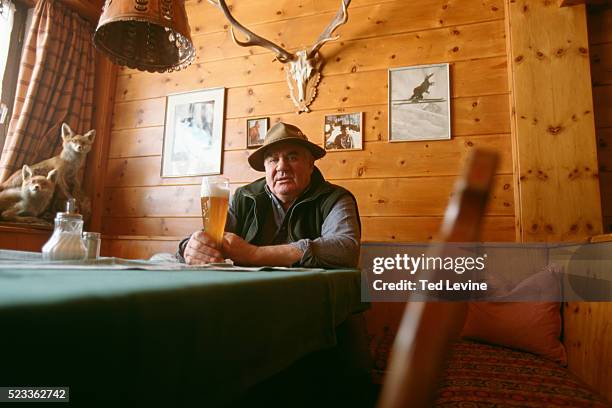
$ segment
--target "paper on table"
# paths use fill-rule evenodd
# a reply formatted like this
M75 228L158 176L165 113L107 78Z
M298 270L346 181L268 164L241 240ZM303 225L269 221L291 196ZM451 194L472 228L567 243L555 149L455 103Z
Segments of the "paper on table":
M176 262L159 262L143 260L133 260L111 257L79 261L43 261L42 258L35 253L12 253L8 254L0 250L0 269L59 269L63 270L72 269L78 269L105 270L109 269L116 270L138 269L139 270L210 270L239 272L262 271L293 271L297 272L314 271L323 271L323 269L305 268L271 267L273 266L253 267L241 267L226 263L215 263L200 265L188 265Z

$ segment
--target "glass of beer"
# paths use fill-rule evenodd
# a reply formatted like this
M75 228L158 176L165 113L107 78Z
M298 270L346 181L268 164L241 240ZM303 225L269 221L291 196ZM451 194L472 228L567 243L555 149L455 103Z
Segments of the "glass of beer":
M220 249L222 243L228 209L230 191L229 186L229 179L221 176L207 176L203 178L201 188L201 205L203 225L203 230L208 233Z

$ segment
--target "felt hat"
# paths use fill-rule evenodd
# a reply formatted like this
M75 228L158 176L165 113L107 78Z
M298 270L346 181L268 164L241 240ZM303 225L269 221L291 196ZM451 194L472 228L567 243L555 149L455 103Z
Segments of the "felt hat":
M291 142L302 146L308 149L312 154L315 160L325 156L326 152L323 148L309 141L302 131L297 127L293 125L279 122L270 129L265 136L263 145L252 153L248 158L248 162L252 168L258 171L265 171L264 162L266 150L275 145L285 142Z

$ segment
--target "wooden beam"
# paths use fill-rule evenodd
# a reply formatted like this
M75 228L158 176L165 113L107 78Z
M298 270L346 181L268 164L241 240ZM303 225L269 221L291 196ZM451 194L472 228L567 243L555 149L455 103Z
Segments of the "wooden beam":
M84 181L84 187L86 194L92 199L92 216L87 226L88 231L100 232L102 218L104 198L104 184L110 140L111 127L115 96L116 82L118 67L110 62L110 60L96 51L96 69L94 91L94 107L93 128L97 130L93 148L88 155L86 172L89 176Z
M592 90L589 59L586 11L584 5L561 8L549 3L535 0L516 1L506 0L506 31L510 88L511 126L515 174L515 206L518 237L521 242L580 242L602 232L602 222ZM612 303L578 303L566 302L564 306L564 343L567 349L569 368L599 392L611 399L612 395L609 385L612 381L612 340L604 333L610 325Z
M66 6L75 11L84 18L96 25L101 14L101 10L103 5L103 0L61 0ZM28 7L33 7L37 4L37 0L16 0L24 4Z

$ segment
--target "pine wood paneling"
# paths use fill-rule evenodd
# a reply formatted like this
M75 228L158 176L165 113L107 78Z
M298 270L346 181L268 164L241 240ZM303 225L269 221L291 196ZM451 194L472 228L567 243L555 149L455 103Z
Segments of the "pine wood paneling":
M500 152L501 159L498 173L512 174L512 161L509 134L456 138L449 141L434 141L393 144L381 142L369 144L367 151L331 152L316 164L329 179L338 179L423 176L433 175L440 176L461 174L461 166L470 150L476 147ZM200 183L201 177L162 178L159 174L161 156L156 156L109 159L106 178L106 187L146 186L188 184ZM246 159L252 151L242 150L238 151L225 151L224 156L224 173L233 182L247 182L263 176L263 173L257 172L250 168Z
M503 0L487 0L479 2L468 0L457 1L451 4L436 0L424 0L407 8L404 0L395 1L371 1L359 7L354 1L349 8L349 22L339 30L343 42L363 38L382 37L395 34L410 33L438 28L447 28L459 25L503 19ZM272 8L268 2L251 0L243 4L237 4L233 12L238 19L259 35L277 43L290 50L311 45L320 33L332 19L340 4L339 0L326 0L322 2L312 0L307 2L286 0L282 2L275 2ZM188 11L194 44L197 50L196 63L266 53L265 49L258 47L251 48L237 47L226 29L227 25L220 11L208 3L202 2ZM280 8L284 9L281 14L271 15L269 10ZM239 12L238 8L244 8L244 12Z
M591 69L592 81L594 86L608 85L612 85L612 42L596 45L591 45L590 50Z
M612 128L597 128L598 142L598 158L599 168L601 172L612 172ZM596 111L597 113L597 107L595 107Z
M361 218L362 228L362 242L427 242L435 237L442 222L442 217L424 217L420 216L410 217L371 217L367 216ZM110 217L105 219L105 228L102 233L108 236L128 236L132 235L182 237L188 236L201 226L201 217L132 218ZM488 242L500 242L514 240L514 216L493 216L485 217L481 240Z
M612 216L612 172L604 172L600 174L601 184L600 182L601 190L601 195L604 199L602 203L602 212L604 216Z
M350 4L349 14L350 31L347 26L343 29L346 34L353 33L364 35L371 33L383 35L389 32L405 31L412 29L434 28L443 24L450 25L486 19L503 19L503 1L461 2L456 8L442 5L438 0L421 0L418 7L406 7L404 1L374 0L355 0ZM232 7L232 12L239 21L263 36L270 39L274 36L281 36L279 26L266 27L266 23L271 21L300 18L304 23L302 27L293 27L291 32L283 35L283 39L302 42L285 44L289 48L299 46L313 41L333 17L340 5L340 0L279 0L272 4L262 0L247 2L227 1ZM188 13L195 36L211 32L222 31L226 28L226 22L222 17L221 11L209 4L202 2L187 2Z
M598 8L591 12L589 12L588 19L588 29L589 43L592 45L606 43L612 43L612 30L610 29L612 26L612 9L608 7L609 8Z
M453 62L492 57L505 57L503 21L493 21L481 24L431 30L412 34L395 35L382 40L378 38L346 42L333 42L323 47L321 52L326 60L335 61L325 67L325 76L384 69L393 66L411 65L414 60L419 60L421 64L443 61ZM227 60L219 60L194 64L185 70L169 74L156 74L136 72L120 76L117 93L140 91L144 94L125 94L125 100L163 95L167 92L198 86L214 87L219 86L231 87L246 86L255 83L282 82L285 77L282 63L270 63L275 57L270 51L262 54L248 55ZM151 88L147 89L131 90L129 84L136 81L162 88L160 89ZM422 45L435 43L442 46L426 47Z
M605 86L601 86L593 87L593 103L596 109L595 114L595 123L597 128L612 127L612 85Z
M437 235L442 221L442 217L362 217L362 240L365 242L426 242L434 239ZM512 241L515 235L514 220L514 216L498 216L494 217L485 217L481 237L482 240L488 242L495 242Z
M612 233L612 217L604 217L604 232L607 233Z
M451 132L453 136L484 134L510 133L510 125L508 113L508 98L506 94L456 98L451 100L451 110L453 118L451 122ZM357 106L319 111L314 111L306 115L299 116L285 112L281 115L269 115L272 123L282 119L291 123L298 123L309 137L315 140L322 137L324 115L339 112L347 112L364 111L365 141L387 140L387 111L386 104L372 106ZM113 138L123 138L126 133L132 131L138 135L149 130L134 130L154 126L160 127L159 132L163 133L163 124L165 112L165 98L147 100L116 104L113 119L114 127ZM246 146L244 129L246 125L245 117L226 119L225 145L244 148ZM135 148L135 152L127 155L141 155L140 151L136 145L129 147L122 147L128 151ZM161 153L161 139L154 142L158 145Z
M451 192L455 177L449 176L435 177L435 188L432 188L432 179L427 177L370 179L366 180L331 180L337 184L349 189L356 196L361 216L442 215ZM152 217L196 216L200 214L199 185L132 187L124 188L107 188L105 195L104 216L136 217ZM487 212L488 215L501 215L508 216L513 214L511 175L496 176L496 182Z
M120 130L115 130L111 135L111 140L108 157L113 158L141 156L159 155L162 150L164 128L161 126L154 127Z
M101 256L112 256L130 259L148 259L151 255L164 252L175 254L179 240L173 238L167 239L163 239L159 237L130 237L118 238L103 236L101 248Z
M596 149L589 61L587 51L586 23L584 8L580 6L560 9L533 1L527 6L510 2L508 9L509 36L511 40L510 70L513 86L512 92L516 130L513 134L517 167L521 237L525 241L562 241L575 235L576 228L586 224L585 232L593 234L601 232L601 214L598 202L599 192L596 163ZM559 207L559 200L563 200L564 205Z
M602 215L599 203L599 178L603 190L605 183L605 173L597 177L597 158L595 124L602 126L610 120L605 117L610 112L608 107L596 112L593 120L594 107L610 98L605 88L591 88L586 18L584 5L559 9L551 3L533 1L517 2L507 0L508 56L513 111L512 134L516 170L517 218L521 241L576 241L601 232ZM569 369L608 398L612 397L609 385L612 377L610 333L610 314L612 304L570 303L564 307L564 341L567 349Z
M43 246L50 237L52 232L50 229L33 229L19 224L11 225L11 223L3 222L2 226L0 226L0 248L5 249L25 251L41 252Z
M349 106L387 103L387 86L388 70L381 68L371 71L344 72L348 75L324 75L319 88L320 94L312 105L312 109L334 109L340 106ZM227 99L242 103L228 104L226 116L231 118L248 115L257 115L287 112L293 108L284 74L270 74L269 70L264 70L267 74L268 82L254 82L262 85L248 86L231 83L232 76L225 77L225 71L221 71L218 83L207 80L206 87L215 87L224 86L228 88ZM456 97L503 93L507 92L506 60L505 56L477 60L461 61L451 65L451 96ZM171 76L147 75L133 75L121 76L117 82L117 93L118 101L125 102L135 100L156 98L173 93L188 91L202 87L201 77L187 72ZM250 69L239 67L236 69L245 72ZM240 82L244 83L246 79L242 78Z

